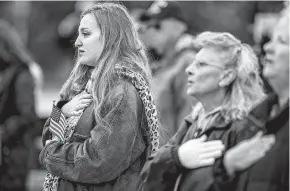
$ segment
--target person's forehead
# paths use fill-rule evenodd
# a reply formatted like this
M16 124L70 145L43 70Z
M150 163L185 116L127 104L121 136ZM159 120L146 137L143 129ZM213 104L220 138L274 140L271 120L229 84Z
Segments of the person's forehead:
M280 35L283 36L289 43L289 16L283 16L278 22L275 28L273 35L280 36Z
M216 49L212 47L205 47L201 49L196 55L196 56L195 60L197 61L212 62L216 62L220 61L220 51L219 51Z
M80 29L83 28L89 28L91 29L98 28L98 25L96 20L93 15L89 14L85 15L81 20L79 29L80 27Z

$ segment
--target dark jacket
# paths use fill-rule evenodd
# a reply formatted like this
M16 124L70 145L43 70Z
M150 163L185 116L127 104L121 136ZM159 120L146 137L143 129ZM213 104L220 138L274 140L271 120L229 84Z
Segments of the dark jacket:
M234 140L228 146L227 150L242 141L253 137L257 132L261 130L266 134L274 134L276 138L276 142L263 158L262 158L249 168L242 172L236 173L235 177L230 177L228 176L224 167L222 158L215 163L215 184L217 190L226 191L284 191L289 190L289 103L275 116L271 118L270 113L273 105L277 103L277 99L275 95L271 95L255 108L246 119L245 118L239 127L235 127L239 130L229 135L229 139Z
M154 157L149 158L148 162L145 164L141 174L142 178L145 182L145 190L152 191L169 191L174 190L174 187L179 188L176 190L185 191L207 191L212 189L214 178L213 180L212 166L200 168L192 170L185 169L180 163L177 155L177 151L180 145L187 141L191 139L197 138L205 134L208 136L208 140L222 140L224 144L229 144L229 140L226 139L232 131L231 129L232 123L224 124L224 126L215 127L213 126L201 133L199 133L191 116L187 116L181 125L178 131L171 139L166 145L164 145ZM190 134L194 135L193 137L187 136Z
M146 132L147 124L145 112L142 102L135 87L130 83L123 80L109 92L100 107L101 117L107 121L108 125L105 127L100 124L96 124L94 114L93 104L86 108L76 127L72 141L68 144L64 145L58 142L52 142L44 147L39 157L40 162L45 165L48 171L57 176L61 177L59 189L64 191L73 190L106 191L138 191L142 189L142 183L139 174L147 157L148 145L149 145ZM45 125L43 133L43 143L52 135L48 132L49 118Z
M35 84L27 66L28 65L15 65L6 69L1 73L0 88L0 129L1 133L0 141L2 144L2 149L0 145L0 158L2 155L2 164L0 164L0 190L5 190L9 189L14 190L21 190L25 188L25 178L28 173L28 169L27 167L28 163L29 149L33 143L31 131L32 131L38 116L35 114L34 91ZM4 63L1 62L0 65Z

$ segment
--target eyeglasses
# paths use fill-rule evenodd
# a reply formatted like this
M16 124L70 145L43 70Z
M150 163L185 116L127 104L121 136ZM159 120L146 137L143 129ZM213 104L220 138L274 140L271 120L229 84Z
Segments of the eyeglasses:
M209 63L197 61L193 61L192 64L193 65L199 68L205 66L209 65L207 66L213 66L221 69L225 69L225 66L219 64L213 63Z

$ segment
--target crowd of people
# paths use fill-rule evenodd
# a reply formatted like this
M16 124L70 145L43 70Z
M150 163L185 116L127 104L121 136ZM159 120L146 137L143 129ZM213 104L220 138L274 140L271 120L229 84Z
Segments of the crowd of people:
M44 125L42 135L43 146L39 155L39 162L47 171L43 185L43 191L99 190L106 191L191 191L285 191L289 189L289 4L285 3L284 7L268 35L269 39L263 44L259 55L252 46L245 43L229 32L204 31L194 36L188 32L189 24L177 2L171 1L156 1L146 10L134 16L122 4L110 2L96 2L84 7L65 18L71 22L70 28L64 21L59 24L58 33L64 38L72 38L77 33L74 45L76 56L74 67L59 93L59 99L52 103L52 111ZM25 181L28 170L27 162L32 138L30 132L39 124L35 109L35 96L42 83L42 71L29 52L12 26L7 21L0 21L0 141L1 145L0 166L0 191L25 191Z

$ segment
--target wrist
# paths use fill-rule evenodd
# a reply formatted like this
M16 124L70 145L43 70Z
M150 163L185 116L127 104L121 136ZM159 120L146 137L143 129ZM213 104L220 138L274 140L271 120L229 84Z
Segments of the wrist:
M184 153L182 145L178 147L176 151L177 155L176 153L176 158L178 159L180 166L187 168L186 167L186 166L183 155Z
M70 116L67 111L66 105L65 105L60 109L62 113L66 118L70 117Z
M63 114L67 117L67 115L65 111L65 106L64 106L60 109Z
M180 146L176 146L172 148L171 151L172 156L173 160L178 167L183 167L183 166L180 160L179 155L179 150Z
M236 168L235 170L234 162L231 158L228 152L226 152L223 160L224 166L226 171L229 176L233 176L235 174Z
M60 101L58 101L56 105L58 108L62 109L63 106L67 103L68 103L68 101L62 100Z

